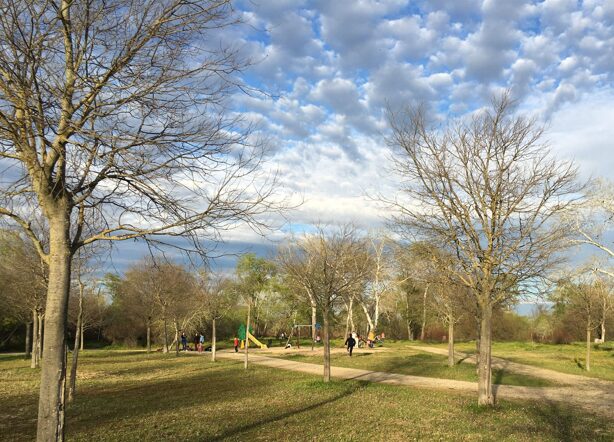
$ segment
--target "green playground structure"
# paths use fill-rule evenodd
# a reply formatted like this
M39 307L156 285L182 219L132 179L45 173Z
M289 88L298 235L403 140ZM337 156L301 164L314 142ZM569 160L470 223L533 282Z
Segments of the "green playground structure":
M256 345L260 347L261 349L265 349L269 347L268 346L259 341L256 337L253 336L251 332L253 331L252 327L250 325L250 331L248 331L247 335L250 340ZM243 341L245 340L246 331L245 329L245 325L241 324L238 330L238 337ZM243 348L244 343L242 342L241 344L241 348Z

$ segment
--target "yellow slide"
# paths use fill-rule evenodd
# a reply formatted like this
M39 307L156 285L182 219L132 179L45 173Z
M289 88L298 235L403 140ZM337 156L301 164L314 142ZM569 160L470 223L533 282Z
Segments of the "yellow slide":
M248 331L247 334L249 338L253 343L257 345L262 349L264 349L268 348L267 345L262 343L257 339Z

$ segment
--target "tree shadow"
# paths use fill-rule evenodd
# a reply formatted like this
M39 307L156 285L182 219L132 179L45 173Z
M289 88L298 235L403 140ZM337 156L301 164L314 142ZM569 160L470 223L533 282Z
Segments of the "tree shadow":
M581 360L576 357L575 356L574 361L579 368L583 370L584 370L584 366L581 361Z
M247 424L234 428L228 430L221 434L214 437L209 441L220 441L226 439L271 423L281 421L289 417L302 413L304 413L335 402L350 396L360 390L365 388L369 383L368 381L353 381L353 384L347 386L343 392L332 397L307 406L293 409L278 415L267 418L260 421ZM320 383L324 384L321 380Z

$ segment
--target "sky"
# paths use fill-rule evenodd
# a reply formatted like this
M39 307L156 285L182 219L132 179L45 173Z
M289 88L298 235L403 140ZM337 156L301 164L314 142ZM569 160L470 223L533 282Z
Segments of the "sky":
M360 1L240 0L235 5L243 24L221 31L220 40L231 44L253 64L242 74L241 81L259 91L251 94L237 93L231 98L230 110L255 123L270 145L266 166L279 173L280 192L303 205L286 213L286 219L271 217L273 228L264 238L243 227L226 233L224 250L235 253L251 250L264 256L289 233L305 231L318 222L352 222L365 229L380 229L389 213L369 196L395 193L394 179L389 170L389 153L385 140L388 129L384 110L423 103L442 121L463 116L487 105L493 96L507 90L518 100L518 112L533 116L547 127L546 137L556 158L576 160L583 178L602 176L614 180L614 87L614 0L548 0L544 1L498 0ZM139 246L120 246L114 260L119 268L147 250ZM218 259L213 266L225 272L235 264L232 256Z

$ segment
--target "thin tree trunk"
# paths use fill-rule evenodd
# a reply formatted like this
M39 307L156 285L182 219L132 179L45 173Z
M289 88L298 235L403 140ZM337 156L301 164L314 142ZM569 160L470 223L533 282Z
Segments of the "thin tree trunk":
M244 368L247 369L248 367L248 358L249 336L250 317L251 313L251 299L249 299L248 302L248 308L246 326L245 338L244 353Z
M31 354L30 347L31 342L30 341L30 337L32 325L31 321L27 321L26 324L25 346L25 359L29 358Z
M38 333L37 337L38 343L37 348L38 352L37 359L38 363L37 367L40 363L43 357L43 348L44 342L43 344L44 336L44 331L43 327L45 322L44 319L44 314L40 312L38 314Z
M37 441L62 441L64 437L64 400L66 376L66 339L65 335L71 274L71 256L69 230L70 224L68 210L54 218L50 216L49 267L48 286L44 325L43 346L44 364L42 365L37 426Z
M67 399L69 403L73 401L76 394L76 382L78 359L79 350L79 346L82 342L82 328L83 306L83 293L82 288L80 288L79 299L79 306L74 345L72 359L72 363L69 381L68 395Z
M316 327L317 315L316 317L317 312L316 307L316 305L312 300L311 305L311 315L312 335L312 340L315 341L316 337Z
M420 339L422 341L426 340L425 339L426 316L426 303L429 286L427 283L423 296L423 306L422 323Z
M168 353L169 351L168 338L167 319L165 314L164 317L163 321L164 331L164 347L163 351L164 353Z
M81 321L80 332L80 350L84 350L84 325L83 321Z
M590 371L591 341L591 330L589 326L588 325L586 332L586 363L585 365L586 371ZM590 317L589 320L590 322Z
M411 327L411 320L406 320L407 329L408 335L408 340L413 341L414 339L413 333Z
M346 323L345 332L343 336L344 339L347 339L347 337L349 334L349 328L350 312L350 308L347 302L346 305L347 312L346 319ZM351 304L351 300L350 298L350 302Z
M604 296L603 303L602 312L600 324L601 334L600 338L602 343L605 343L606 341L605 337L606 331L605 325L606 321L607 310L607 300Z
M450 316L448 326L448 364L451 368L455 365L454 350L454 322L452 317Z
M329 322L328 311L324 309L323 314L324 355L324 363L323 382L329 382L331 377L330 358L330 335Z
M150 353L151 351L151 318L149 318L147 319L146 328L147 326L146 334L146 338L147 342L146 343L147 353Z
M31 364L31 368L38 368L39 364L39 344L40 346L38 327L39 329L38 312L36 309L32 309L33 320L32 343Z
M488 304L482 307L480 322L480 339L478 361L478 405L494 405L494 397L492 393L492 377L491 354L492 309L492 305Z
M175 338L175 344L176 352L176 356L179 356L179 333L178 322L176 318L174 318Z
M212 362L216 362L216 320L215 316L212 320L212 343L211 347L212 355Z

